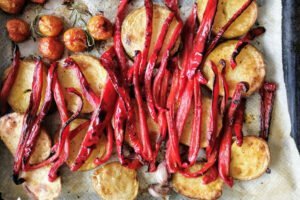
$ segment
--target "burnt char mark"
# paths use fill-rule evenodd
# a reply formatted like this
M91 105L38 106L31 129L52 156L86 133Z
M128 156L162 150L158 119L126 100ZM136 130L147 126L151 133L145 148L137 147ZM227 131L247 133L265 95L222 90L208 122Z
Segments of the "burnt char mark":
M16 185L20 185L24 183L25 181L25 179L23 178L19 178L19 174L14 173L12 176L13 181Z

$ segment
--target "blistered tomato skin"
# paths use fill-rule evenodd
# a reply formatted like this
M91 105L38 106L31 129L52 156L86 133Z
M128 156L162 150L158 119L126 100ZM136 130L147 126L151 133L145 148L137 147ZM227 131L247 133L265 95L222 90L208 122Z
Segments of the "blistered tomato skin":
M85 32L80 28L73 28L69 29L65 32L63 37L64 43L67 48L68 49L73 52L81 52L86 50L87 48L87 37Z
M53 37L44 37L39 40L39 46L38 46L40 54L45 58L49 59L49 60L53 61L57 60L61 58L64 52L64 46L62 42L57 38Z
M22 9L25 3L25 0L0 0L0 8L5 12L11 14L15 14L19 13Z
M43 15L45 16L41 16L38 23L38 28L41 34L45 36L49 36L53 37L57 36L62 32L63 28L63 21L59 17L51 15Z
M6 24L6 28L8 33L9 38L13 41L17 43L23 42L24 41L29 38L30 34L30 28L28 23L23 20L19 19L10 19L12 20L8 20Z
M87 26L88 30L92 37L96 40L106 40L112 37L113 31L113 26L111 22L108 19L101 15L95 15L97 16L93 16L89 21Z

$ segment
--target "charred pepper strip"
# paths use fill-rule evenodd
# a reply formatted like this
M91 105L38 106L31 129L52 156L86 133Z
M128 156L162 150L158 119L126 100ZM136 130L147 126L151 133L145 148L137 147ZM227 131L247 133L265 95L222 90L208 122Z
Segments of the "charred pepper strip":
M88 82L81 71L81 70L78 64L70 57L68 57L64 62L64 67L69 67L75 70L76 72L76 74L80 82L81 88L84 95L87 99L90 104L95 108L96 108L100 101L100 100L97 94L93 91Z
M217 136L217 132L218 126L217 128L218 109L218 104L220 87L219 85L220 79L219 81L220 78L217 66L216 67L215 63L211 62L211 67L215 75L213 86L212 99L211 109L209 126L207 134L208 141L208 145L206 149L206 152L208 156L210 155L215 145L216 140Z
M32 86L32 91L30 96L29 105L26 111L23 121L20 140L19 141L14 160L13 173L13 180L17 185L22 184L25 180L22 178L19 179L19 173L21 169L22 166L24 166L23 158L25 151L26 144L30 135L30 132L32 128L37 117L38 108L39 108L42 89L43 79L43 66L42 61L38 59L37 61L36 59L36 66L34 72Z
M157 116L154 104L154 102L152 94L152 82L151 84L154 67L157 61L158 55L161 49L167 33L170 25L174 17L174 13L171 12L165 21L163 25L157 41L154 48L153 52L149 60L146 68L144 86L145 84L145 91L147 104L150 115L155 121L157 120Z
M152 0L144 0L144 3L146 11L146 26L145 37L144 48L143 48L141 61L139 71L140 78L142 78L144 76L145 70L147 63L149 51L151 43L152 33L152 27L153 9L153 5Z
M235 120L234 123L233 127L236 137L237 141L237 145L240 146L243 144L243 134L242 130L244 121L244 117L246 106L246 100L247 99L243 98L236 112Z
M193 77L195 73L197 68L198 68L202 61L205 48L207 39L211 31L212 25L213 25L214 17L216 12L218 1L219 0L209 0L207 4L203 17L203 19L198 29L196 36L195 36L193 48L190 57L188 69L186 74L189 79Z
M128 68L127 63L128 60L127 59L122 43L121 38L121 28L125 15L125 10L127 5L130 0L120 0L120 1L117 12L115 25L114 38L114 45L118 59L120 63L122 73L124 77L125 79L126 77Z
M200 147L201 133L201 125L202 119L201 121L202 115L202 99L201 88L200 84L196 78L195 76L194 81L194 106L195 104L194 111L194 115L192 132L190 140L190 146L188 156L188 160L191 165L193 165L196 161Z
M179 91L180 97L183 92L187 81L186 73L188 68L188 67L190 52L192 51L194 35L195 28L196 24L197 10L197 6L198 5L194 4L192 11L184 25L182 33L183 37L182 36L183 43L183 47L181 59L181 65L182 67L180 79L180 87Z
M13 54L13 60L11 69L9 72L7 77L4 81L0 94L0 98L1 114L2 115L6 112L7 108L7 99L9 95L11 88L14 83L18 73L20 62L20 53L19 48L16 44L14 47Z
M232 54L230 62L232 69L235 69L236 65L237 65L236 60L236 58L244 47L248 44L249 44L249 42L253 40L257 37L261 35L266 31L264 27L258 27L251 30L244 36L239 40L235 48L233 53Z
M134 68L133 82L134 86L135 97L137 102L140 124L140 137L143 148L142 153L142 157L147 161L151 162L153 158L153 153L150 140L148 127L147 122L147 118L145 112L143 108L143 101L139 84L139 68L142 56L139 52L136 56L135 61L133 66Z
M229 173L230 173L230 162L231 156L232 134L232 127L234 122L235 116L237 109L241 102L243 93L247 92L247 91L249 87L247 83L241 82L237 84L237 85L229 108L227 114L225 121L224 133L222 137L219 150L218 163L218 168L219 174L222 179L228 186L232 187L233 185L233 180Z
M254 0L247 0L243 5L230 19L219 31L209 46L206 52L206 56L210 54L211 52L215 47L223 35L235 20L249 7Z
M270 131L270 127L272 114L273 107L275 96L276 91L277 89L277 85L274 83L269 82L265 82L263 86L260 90L261 99L261 128L260 137L261 137L266 140L268 140L269 135Z
M71 167L71 170L74 171L78 170L84 163L88 158L95 147L97 145L101 135L100 136L101 132L110 121L112 117L113 112L117 98L117 94L114 89L113 85L110 80L108 80L103 90L101 98L101 102L93 113L91 118L91 122L87 132L85 136L79 151L75 160L75 161Z
M106 146L106 153L100 158L97 157L94 161L94 162L96 165L100 165L108 161L110 158L112 154L113 148L113 139L114 131L111 125L112 124L108 124L107 129L107 138L108 140Z

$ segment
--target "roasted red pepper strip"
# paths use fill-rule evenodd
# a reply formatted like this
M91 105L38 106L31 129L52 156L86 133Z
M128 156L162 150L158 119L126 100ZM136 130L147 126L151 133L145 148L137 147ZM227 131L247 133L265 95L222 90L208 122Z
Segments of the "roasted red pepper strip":
M230 63L233 70L236 66L237 65L236 60L236 58L244 47L248 44L249 44L249 42L253 40L257 37L261 35L266 31L264 27L258 27L251 30L244 36L239 40L237 44L231 57Z
M201 133L201 125L202 119L201 121L202 115L202 99L201 88L200 84L196 78L195 76L194 81L194 115L192 132L190 140L190 146L188 156L188 160L191 165L193 165L196 161L199 151L200 147Z
M244 117L246 106L246 100L247 99L243 98L236 112L235 120L234 123L233 127L236 137L237 141L237 145L240 146L243 144L243 134L242 130L244 121Z
M218 173L217 167L215 166L212 167L207 171L202 180L203 184L208 184L215 181L216 180L217 180L219 174Z
M88 120L82 123L74 129L70 131L69 135L69 139L71 140L75 138L77 135L78 134L85 129L88 128L89 124L90 124L90 120Z
M123 73L124 78L126 78L128 68L127 64L127 60L128 61L123 47L121 39L121 28L125 15L125 10L127 5L130 0L120 0L120 4L119 4L117 13L116 18L114 36L114 45L118 59L120 63L121 69L122 75Z
M200 26L195 37L194 42L193 48L191 54L189 58L189 64L188 69L186 74L189 79L193 77L195 73L197 68L198 68L202 61L205 48L207 39L211 31L212 25L213 25L214 17L216 12L218 1L219 0L211 0L207 2L206 8Z
M76 74L80 82L81 88L84 95L87 99L90 104L95 108L97 107L100 102L100 98L99 97L92 89L81 71L81 70L78 64L70 57L69 56L66 60L65 58L64 65L65 67L69 67L75 70L76 72Z
M222 116L223 116L226 111L226 108L229 96L229 89L228 84L226 80L226 61L222 59L221 61L220 59L220 63L223 67L222 70L220 74L220 79L221 77L224 93L224 95L222 99L221 106L221 110L220 108Z
M242 99L242 95L247 91L249 87L247 83L242 82L237 84L234 95L233 95L231 103L227 113L227 118L226 116L225 122L224 133L221 140L219 151L218 168L219 174L222 179L228 186L232 187L233 185L233 180L230 176L230 162L231 156L232 134L232 127L234 122L235 116L235 114L240 103Z
M205 55L208 56L215 47L223 35L226 31L237 18L249 7L254 0L247 0L243 5L229 20L219 31L209 46L207 50Z
M146 11L146 26L145 37L144 48L143 48L141 61L139 71L140 78L144 77L145 70L148 58L149 51L151 43L152 33L152 27L153 9L153 4L151 0L144 0L144 3Z
M270 131L270 127L272 114L274 100L275 98L275 94L277 89L277 85L274 83L269 82L265 82L263 86L260 90L261 100L261 128L260 137L266 140L268 140L269 135Z
M32 128L37 117L37 114L40 103L42 89L43 79L43 66L42 61L38 59L36 62L36 65L33 78L32 87L32 91L30 96L29 105L27 109L23 120L23 124L21 132L21 136L19 141L14 160L13 173L13 180L18 186L18 184L22 184L25 180L21 178L19 180L19 173L23 165L25 167L26 162L23 162L23 157L25 153L25 149L28 139L30 136Z
M144 80L146 98L148 109L151 117L156 121L157 121L157 114L155 108L152 92L152 82L151 84L153 72L159 53L161 49L167 33L170 25L174 17L174 13L171 12L165 21L162 27L160 34L156 43L152 54L147 65L145 75L145 82Z
M107 129L107 140L106 149L106 153L100 158L97 157L94 161L94 162L96 165L100 165L104 163L109 160L112 154L113 148L113 139L114 131L111 125L112 124L108 124Z
M70 139L69 135L70 135L69 127L72 122L78 117L83 107L83 98L79 92L76 89L72 88L67 88L67 92L71 93L79 97L80 98L80 102L76 111L68 120L63 122L64 123L59 134L58 145L57 149L56 150L56 155L58 155L58 156L51 167L48 177L49 181L55 181L57 177L57 173L58 169L62 166L67 159L69 155L69 151Z
M138 111L140 123L140 137L143 148L142 153L142 157L147 161L151 162L153 158L153 153L150 140L148 127L147 122L147 118L145 112L143 108L143 101L141 93L141 91L139 83L139 68L142 56L139 52L136 56L135 61L133 67L134 67L134 71L133 80L135 96L137 103L138 107Z
M160 91L159 93L160 89L161 82L164 77L164 75L168 62L170 55L170 53L177 40L180 35L182 30L183 24L180 20L172 34L170 41L168 44L166 51L163 53L162 60L160 65L159 70L154 80L153 89L153 94L155 106L159 109L163 108L162 107L162 106L158 104L157 100L159 97Z
M20 53L19 48L16 44L14 47L13 54L13 60L11 69L9 72L7 77L4 81L0 94L0 98L1 114L2 115L6 112L7 108L7 99L8 97L13 84L14 84L15 80L17 76L20 63Z
M213 86L212 99L211 107L210 120L209 126L207 134L208 145L206 149L206 152L209 157L215 145L216 140L217 136L217 132L218 128L217 126L218 122L218 105L220 86L219 88L220 77L217 66L216 67L215 63L211 62L211 67L215 75Z
M103 90L101 98L101 102L93 113L91 119L91 123L89 127L86 135L83 141L80 149L75 160L75 161L71 167L71 170L74 171L78 170L84 163L88 158L95 147L98 143L101 135L100 135L102 130L104 129L107 124L111 120L113 112L117 98L117 94L114 89L113 85L110 80L108 80Z
M178 0L164 0L166 5L169 9L175 13L176 13L176 17L179 18L180 18L180 16L178 4Z
M192 11L184 25L182 33L183 37L182 36L183 44L183 48L181 58L181 65L182 67L180 79L180 84L179 95L181 96L185 88L185 87L187 80L186 73L188 68L189 58L190 54L192 50L193 44L194 35L196 23L197 13L197 6L198 5L194 4Z

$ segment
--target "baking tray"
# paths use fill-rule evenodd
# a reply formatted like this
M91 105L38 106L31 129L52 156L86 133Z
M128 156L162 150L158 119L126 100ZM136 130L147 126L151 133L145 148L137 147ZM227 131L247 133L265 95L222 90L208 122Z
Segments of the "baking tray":
M283 21L282 25L283 37L282 44L283 42L283 59L284 75L288 96L289 109L291 120L292 127L291 134L295 141L299 152L300 152L300 34L299 36L300 28L300 0L283 0Z

